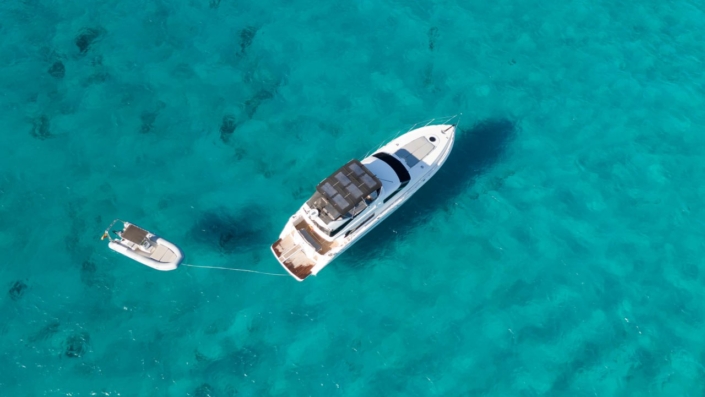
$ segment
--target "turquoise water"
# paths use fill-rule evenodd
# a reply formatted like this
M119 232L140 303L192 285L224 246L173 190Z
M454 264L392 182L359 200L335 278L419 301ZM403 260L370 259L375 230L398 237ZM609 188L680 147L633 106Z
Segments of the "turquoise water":
M701 330L705 321L703 194L705 133L705 46L702 41L705 8L700 1L647 2L387 1L378 2L246 1L231 0L67 2L20 0L0 3L0 107L2 139L0 150L0 280L0 394L10 396L632 396L702 396L705 392L705 349ZM350 158L360 157L418 121L463 112L454 153L435 178L406 205L316 277L299 284L290 278L184 267L169 273L156 272L111 252L98 237L114 217L130 220L179 243L191 264L283 272L268 250L288 218L312 192L316 183Z

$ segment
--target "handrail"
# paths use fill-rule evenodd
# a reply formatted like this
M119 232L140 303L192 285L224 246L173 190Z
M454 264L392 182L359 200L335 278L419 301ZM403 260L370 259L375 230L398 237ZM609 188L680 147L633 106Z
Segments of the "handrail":
M124 223L126 222L118 218L117 218L111 222L109 226L105 229L104 233L101 238L101 240L105 239L106 238L110 238L109 232L110 232L113 225L119 221Z

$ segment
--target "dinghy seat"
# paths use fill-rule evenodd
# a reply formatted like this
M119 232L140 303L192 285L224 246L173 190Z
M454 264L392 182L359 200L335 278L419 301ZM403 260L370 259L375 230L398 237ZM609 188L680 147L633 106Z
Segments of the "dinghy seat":
M121 236L124 239L132 242L136 244L141 245L145 239L148 233L146 230L140 228L130 224L122 233Z
M173 252L163 245L159 245L150 256L153 259L160 262L168 262L173 261L176 257Z

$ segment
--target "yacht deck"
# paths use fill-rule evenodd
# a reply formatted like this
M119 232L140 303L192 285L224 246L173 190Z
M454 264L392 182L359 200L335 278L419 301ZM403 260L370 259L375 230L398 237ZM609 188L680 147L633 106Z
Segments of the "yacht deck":
M311 274L311 271L315 264L312 260L305 255L301 246L296 244L293 238L293 232L278 240L271 246L278 260L293 274L298 278L302 280Z
M320 238L308 223L304 219L300 219L294 226L295 230L282 238L278 239L272 246L273 251L280 262L286 266L288 270L302 280L310 275L312 269L316 264L314 260L306 255L301 244L297 244L294 238L294 233L298 232L301 236L318 254L323 255L330 251L336 244L335 242L330 242Z

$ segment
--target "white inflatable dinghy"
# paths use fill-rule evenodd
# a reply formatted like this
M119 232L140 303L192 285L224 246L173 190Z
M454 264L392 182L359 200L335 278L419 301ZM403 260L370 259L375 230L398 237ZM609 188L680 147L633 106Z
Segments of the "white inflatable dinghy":
M121 254L152 268L162 271L168 271L175 270L183 258L183 255L178 247L158 236L131 223L116 219L110 225L105 231L101 239L110 238L109 248ZM109 229L118 222L123 222L123 229L118 231ZM111 237L109 233L113 233L115 237Z

